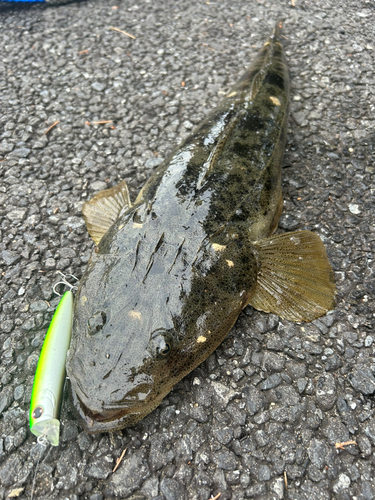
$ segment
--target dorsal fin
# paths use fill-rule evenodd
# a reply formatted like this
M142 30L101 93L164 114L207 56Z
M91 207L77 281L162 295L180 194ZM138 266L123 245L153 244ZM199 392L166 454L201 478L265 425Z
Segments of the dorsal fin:
M131 204L128 190L125 180L110 189L104 190L95 195L90 201L84 204L82 210L89 234L96 244L98 244L103 236L117 219L121 211L131 207Z

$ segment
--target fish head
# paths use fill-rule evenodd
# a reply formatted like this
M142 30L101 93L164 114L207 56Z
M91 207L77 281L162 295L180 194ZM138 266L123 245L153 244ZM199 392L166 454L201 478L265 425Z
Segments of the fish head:
M122 289L104 287L104 277L97 282L98 269L83 280L76 297L71 344L67 360L67 372L70 382L70 391L79 422L89 432L102 432L132 425L152 411L172 388L171 373L173 366L170 355L176 343L176 332L172 321L163 320L159 301L155 299L152 304L139 299L139 291L133 283L133 293L128 301L121 301ZM94 280L96 284L92 286Z
M177 382L209 356L225 337L248 300L248 291L254 283L256 272L254 259L243 238L231 239L231 242L203 240L194 251L166 237L161 244L159 234L150 246L152 253L145 243L130 242L124 251L114 251L110 254L93 254L76 295L71 344L67 359L67 373L70 380L73 402L82 426L89 432L103 432L133 425L157 407ZM134 267L135 252L140 265ZM142 242L149 241L142 237Z

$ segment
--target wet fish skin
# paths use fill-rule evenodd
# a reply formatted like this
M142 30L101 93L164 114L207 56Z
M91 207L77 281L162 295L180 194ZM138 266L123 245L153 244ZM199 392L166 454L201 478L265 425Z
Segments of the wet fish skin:
M75 303L72 339L67 365L72 398L79 422L89 432L103 432L133 425L157 407L175 384L210 355L223 340L246 305L253 302L261 310L272 311L291 319L310 319L322 314L333 306L334 286L324 248L318 237L309 233L301 237L298 232L287 238L282 235L265 241L275 230L282 210L281 169L285 146L289 100L289 78L277 27L247 72L203 122L158 168L142 189L133 206L129 205L128 195L124 184L101 193L85 206L84 212L89 232L98 243L81 280ZM306 261L318 258L318 290L309 294L327 296L310 307L293 287L293 283L312 282L298 263L300 248ZM273 262L279 262L281 281L277 281ZM288 276L291 269L293 277L290 294ZM295 312L294 299L300 309Z

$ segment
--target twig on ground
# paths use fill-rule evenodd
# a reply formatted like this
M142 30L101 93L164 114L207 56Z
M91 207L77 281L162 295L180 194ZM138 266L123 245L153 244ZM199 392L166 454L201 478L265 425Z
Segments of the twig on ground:
M111 27L110 29L121 33L133 39L136 39L136 37L128 33L127 32L115 27Z
M116 460L116 464L112 472L113 474L116 471L120 464L127 450L127 448L125 448L120 457Z

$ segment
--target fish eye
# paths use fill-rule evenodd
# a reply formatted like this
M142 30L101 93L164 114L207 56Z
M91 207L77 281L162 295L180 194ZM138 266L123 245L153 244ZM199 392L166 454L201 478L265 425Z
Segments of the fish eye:
M151 336L150 342L148 348L149 352L156 357L166 357L170 352L172 348L172 337L170 333L164 329L160 329L155 331Z
M163 356L164 356L168 355L171 349L171 345L167 342L166 341L165 348L160 350L160 354Z
M106 313L102 311L97 311L99 312L95 312L89 319L88 322L89 334L92 335L101 331L105 324L107 320Z
M32 415L32 417L35 419L37 419L41 417L44 411L42 406L38 406L33 410Z

